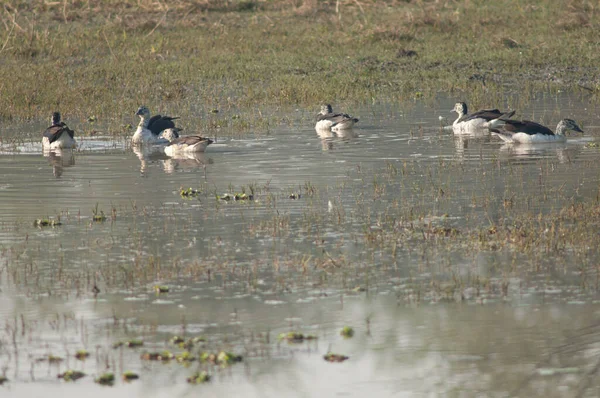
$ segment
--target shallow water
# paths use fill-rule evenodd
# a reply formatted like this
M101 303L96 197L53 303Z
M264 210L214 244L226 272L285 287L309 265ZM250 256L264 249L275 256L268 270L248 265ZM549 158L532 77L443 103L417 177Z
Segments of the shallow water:
M582 259L569 250L557 256L530 256L508 251L478 251L440 239L389 240L385 234L411 223L467 230L521 214L547 214L571 203L597 197L600 151L593 144L599 118L586 108L586 99L566 94L536 98L518 114L554 126L560 118L569 116L581 123L587 134L571 137L566 144L509 147L486 135L458 137L440 127L439 115L450 117L454 99L441 97L435 105L417 103L404 110L386 104L346 110L361 119L355 130L342 136L316 134L312 124L313 111L288 110L297 122L273 129L269 134L230 139L225 133L203 155L173 160L161 154L135 151L106 137L80 138L81 151L42 155L37 142L3 146L0 161L1 318L4 323L0 363L11 381L1 388L15 396L100 394L113 393L122 396L191 396L199 392L211 396L351 396L478 395L501 396L576 396L579 392L593 396L595 385L586 390L586 373L595 362L595 329L588 329L599 309L594 292L582 288L578 271L564 266ZM179 363L149 363L140 359L141 351L169 349L168 339L175 334L202 335L208 339L204 349L232 351L244 355L244 362L224 369L206 364L183 368ZM66 386L55 374L68 368L82 369L93 376L107 369L118 372L130 369L140 372L141 380L128 384L118 381L113 391L95 385L91 376ZM277 340L277 334L291 330L317 334L317 341L291 345ZM211 384L190 387L185 380L197 366L214 374ZM113 342L136 337L146 341L144 349L111 349ZM216 195L243 191L255 195L253 202L217 200ZM327 363L320 357L329 350L351 356L344 364ZM35 228L34 219L60 217L61 227ZM66 358L58 367L35 359L50 353ZM84 363L71 358L75 350L86 347L93 356ZM456 277L484 281L457 289L451 286ZM339 337L339 328L351 324L357 332L352 340ZM181 187L201 190L197 197L184 198L178 193ZM32 125L23 125L8 132L33 134ZM506 273L510 263L525 267L525 271ZM169 286L169 294L154 293L157 284ZM94 212L107 216L105 222L93 222ZM97 298L90 292L95 284L101 290ZM540 265L541 272L527 270Z

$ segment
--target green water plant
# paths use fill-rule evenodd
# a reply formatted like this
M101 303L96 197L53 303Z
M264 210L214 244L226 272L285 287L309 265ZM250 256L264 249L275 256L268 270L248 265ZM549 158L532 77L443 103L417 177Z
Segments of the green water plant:
M110 386L114 385L115 378L113 373L108 372L101 374L97 379L96 377L95 382L101 385Z
M51 226L49 227L61 226L62 224L59 219L36 219L34 222L34 226L37 227L41 228L42 227L46 227Z
M169 361L175 358L175 356L171 351L165 350L161 352L148 352L144 353L141 355L141 359L145 360L154 361Z
M79 360L84 360L90 356L90 354L87 350L83 349L79 350L75 353L75 358Z
M208 382L211 378L209 374L205 371L198 371L193 374L189 377L187 378L187 382L191 384L202 384Z
M333 352L327 352L329 353L325 354L323 358L327 361L330 362L342 362L348 359L349 359L349 357L344 355L332 353Z
M131 371L125 371L122 375L122 380L129 382L135 380L139 379L139 375L138 374Z
M98 210L98 201L95 206L92 210L93 216L93 218L92 218L94 222L102 222L106 221L106 217L103 210Z
M345 338L349 338L353 337L354 333L354 331L352 327L348 326L344 326L341 330L339 334Z
M68 370L63 373L57 375L58 378L61 378L66 381L75 381L86 376L86 374L80 371L74 370Z
M130 339L132 340L120 341L113 344L113 348L118 348L122 346L133 348L140 347L144 345L143 341L139 339Z
M288 342L289 343L301 343L305 341L314 340L318 338L314 335L308 335L301 333L292 331L284 333L280 333L277 338L281 341L284 340Z

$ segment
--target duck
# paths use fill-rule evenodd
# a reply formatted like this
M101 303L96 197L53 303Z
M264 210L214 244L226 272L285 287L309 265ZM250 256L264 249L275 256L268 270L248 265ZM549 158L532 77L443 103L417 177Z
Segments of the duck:
M577 132L584 133L574 120L566 118L558 122L555 133L547 127L532 121L522 120L524 121L506 119L501 128L495 128L491 129L492 134L500 138L507 143L533 144L538 143L565 142L567 139L565 133L570 130Z
M164 148L164 153L168 156L172 157L184 153L197 153L204 152L207 146L213 143L214 141L208 138L197 135L191 135L179 137L178 132L173 129L167 129L162 134L162 138L168 140L169 142Z
M360 120L357 118L355 118L343 113L334 113L331 104L327 104L322 106L320 112L317 116L316 130L330 130L336 131L353 128L351 127Z
M457 102L452 112L456 112L458 115L457 119L453 122L453 127L454 131L467 130L496 128L502 126L504 122L503 118L508 119L514 115L515 111L502 112L497 109L485 109L469 114L467 106L465 102Z
M60 112L53 112L51 118L51 126L44 131L42 141L42 145L45 150L60 149L70 149L75 148L77 144L74 138L74 131L70 129L65 123L61 121L61 116Z
M131 140L132 144L136 145L145 144L151 144L160 143L161 139L162 139L161 134L164 130L171 128L175 128L175 124L173 121L180 117L173 117L157 115L150 117L150 110L145 106L140 106L135 114L140 117L140 122Z

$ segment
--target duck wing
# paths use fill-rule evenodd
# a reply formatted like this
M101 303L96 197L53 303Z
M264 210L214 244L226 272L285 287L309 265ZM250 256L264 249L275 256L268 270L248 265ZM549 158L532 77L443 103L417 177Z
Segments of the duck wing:
M462 117L457 120L457 122L464 122L480 118L488 121L499 118L503 113L496 109L485 109L467 115L463 115Z
M337 124L341 123L348 120L353 119L352 117L347 114L341 113L331 113L327 114L318 114L317 117L317 121L327 120L331 121L334 125ZM359 121L355 118L355 122Z
M192 135L188 136L180 137L172 141L171 141L169 145L183 145L192 146L204 141L209 141L209 144L213 142L213 141L208 138L202 137L198 135Z
M71 138L74 138L74 131L68 128L65 123L61 122L61 123L53 125L48 128L44 131L43 136L44 137L48 138L49 143L53 143L55 141L64 133L69 134Z
M540 134L545 135L554 135L553 131L547 127L535 122L525 120L521 121L508 119L510 120L505 120L506 124L505 123L502 129L513 134L518 133L524 133L530 135Z
M154 135L158 135L164 130L168 128L174 128L175 126L173 120L180 118L178 117L172 117L166 116L156 115L151 117L148 124L148 128Z

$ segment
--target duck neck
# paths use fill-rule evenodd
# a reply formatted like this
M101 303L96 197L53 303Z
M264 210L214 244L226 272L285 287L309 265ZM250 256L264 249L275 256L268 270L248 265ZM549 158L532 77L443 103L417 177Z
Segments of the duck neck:
M149 120L149 118L144 115L140 115L140 122L138 126L144 128L148 128Z
M555 135L560 136L565 136L567 129L565 125L561 122L558 123L555 133Z

